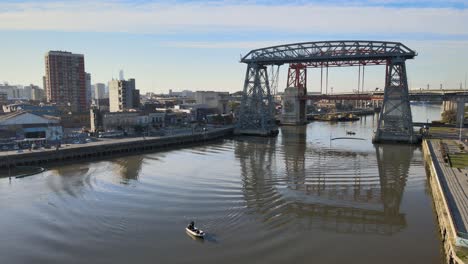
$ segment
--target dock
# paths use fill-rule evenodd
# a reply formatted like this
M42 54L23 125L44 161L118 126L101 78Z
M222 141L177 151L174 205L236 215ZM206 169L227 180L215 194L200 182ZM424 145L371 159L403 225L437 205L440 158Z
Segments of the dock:
M201 143L207 141L224 138L232 135L234 127L224 127L211 129L203 132L193 132L171 136L126 138L118 139L105 139L84 144L76 144L64 145L59 149L25 150L23 152L11 151L0 152L0 168L5 168L17 166L40 166L51 163L75 161L89 159L96 159L114 156L121 156L160 150L169 147L173 147Z
M468 145L461 141L449 139L429 139L423 141L423 149L434 205L438 220L447 263L468 263L468 166L465 166L462 161L468 156Z

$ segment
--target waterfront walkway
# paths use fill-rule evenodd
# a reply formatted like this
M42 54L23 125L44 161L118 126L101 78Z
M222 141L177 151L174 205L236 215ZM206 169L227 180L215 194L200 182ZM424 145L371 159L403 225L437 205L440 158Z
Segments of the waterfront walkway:
M232 126L217 128L212 128L206 131L200 132L195 132L177 133L176 135L156 137L142 137L111 139L100 139L97 141L84 144L69 144L63 145L59 150L54 149L56 148L35 150L11 151L0 152L0 167L32 165L37 165L52 162L56 162L70 160L84 159L115 155L129 154L144 151L150 151L160 149L165 147L196 143L225 137L232 134L233 130Z
M439 140L428 140L427 142L440 183L447 201L450 213L458 236L465 239L468 239L468 174L468 168L458 168L452 167L448 159L444 159L444 152L450 156L450 154L458 154L462 151L459 147L460 144L466 147L466 145L459 141L451 140L443 140L449 144L444 144L444 150L441 150Z

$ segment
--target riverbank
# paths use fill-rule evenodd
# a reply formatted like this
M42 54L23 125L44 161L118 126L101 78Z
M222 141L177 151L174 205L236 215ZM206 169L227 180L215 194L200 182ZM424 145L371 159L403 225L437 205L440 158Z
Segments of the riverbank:
M85 144L77 144L66 146L57 150L55 149L46 149L35 151L26 151L21 153L10 151L0 153L0 168L5 168L19 166L37 166L51 163L90 159L95 159L109 156L120 155L128 155L141 152L154 151L168 147L198 143L226 137L232 135L233 131L233 127L226 127L212 129L205 132L198 132L171 136L157 137L145 137L118 139L112 139L102 140Z
M447 155L463 152L466 147L462 142L451 140L453 144L448 145L441 140L432 139L423 141L423 152L426 163L426 169L428 173L429 183L433 199L434 207L437 217L439 228L447 263L468 263L468 238L467 234L468 216L468 198L466 193L468 193L467 172L466 168L454 167L450 159Z

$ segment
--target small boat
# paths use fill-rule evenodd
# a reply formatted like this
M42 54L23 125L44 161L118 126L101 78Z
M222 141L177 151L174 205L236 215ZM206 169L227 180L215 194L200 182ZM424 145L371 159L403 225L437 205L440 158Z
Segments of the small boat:
M194 221L191 221L189 225L186 227L186 231L191 235L198 238L203 238L205 235L205 233L201 230L196 227L195 227L194 223L195 225Z
M205 235L204 231L201 230L195 227L192 228L194 229L190 229L189 227L186 227L186 232L193 236L200 238L204 238Z

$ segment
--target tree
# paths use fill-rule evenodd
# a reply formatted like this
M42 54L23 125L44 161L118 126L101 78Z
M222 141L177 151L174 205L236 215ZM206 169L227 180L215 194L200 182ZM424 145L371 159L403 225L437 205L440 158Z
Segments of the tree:
M455 123L456 121L456 111L452 110L447 110L442 113L442 122L445 123Z

